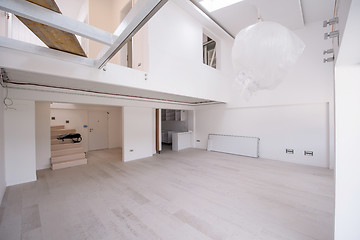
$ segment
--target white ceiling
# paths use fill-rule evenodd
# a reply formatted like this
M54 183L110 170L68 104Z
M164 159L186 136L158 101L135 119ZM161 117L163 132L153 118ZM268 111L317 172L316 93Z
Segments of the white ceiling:
M301 0L304 11L305 23L310 23L318 21L323 21L333 17L334 15L335 0Z
M243 1L213 12L210 15L230 32L235 35L242 29L257 22L258 10L263 21L272 21L277 22L293 30L302 28L306 24L307 24L331 18L333 14L335 0L243 0ZM78 18L82 8L88 5L89 0L78 0L74 1L70 0L56 0L56 1L64 15L74 18ZM106 0L103 4L110 4ZM203 0L194 0L199 2Z
M314 22L321 21L331 18L333 15L334 4L335 0L245 0L243 1L210 13L211 18L212 17L232 34L235 36L242 29L257 22L258 11L263 21L272 21L277 22L293 30L302 28L306 24ZM201 0L197 0L196 1L201 2Z

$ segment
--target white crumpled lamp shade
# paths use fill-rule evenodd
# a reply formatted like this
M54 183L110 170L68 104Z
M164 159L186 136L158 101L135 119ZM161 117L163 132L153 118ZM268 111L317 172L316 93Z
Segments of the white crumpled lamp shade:
M244 29L237 34L232 51L232 56L233 64L237 74L237 80L242 84L243 88L251 93L263 89L272 89L280 84L289 67L294 64L304 51L305 45L302 40L291 31L279 24L274 22L269 22L263 21L250 26Z

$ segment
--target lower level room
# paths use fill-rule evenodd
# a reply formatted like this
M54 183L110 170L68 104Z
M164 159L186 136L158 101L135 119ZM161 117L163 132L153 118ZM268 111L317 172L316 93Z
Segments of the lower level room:
M322 103L241 108L227 108L222 105L194 107L184 106L177 109L169 104L152 104L131 106L128 102L102 101L102 105L97 104L98 97L71 97L72 102L64 101L70 97L53 94L53 101L43 101L39 93L35 99L23 99L25 90L9 89L13 100L12 109L3 110L4 130L5 169L7 186L0 210L0 236L6 239L332 239L334 232L334 176L332 154L331 122L328 103ZM50 129L60 125L81 134L83 151L87 160L86 164L59 169L52 167L52 134ZM221 134L227 136L255 137L260 140L257 149L258 157L248 157L225 153L208 151L210 134ZM164 130L173 132L172 140L179 133L186 133L188 141L185 149L174 149L162 144L161 134ZM164 122L160 120L164 109L179 112L179 117ZM98 131L95 125L106 135L90 135ZM105 120L106 129L100 126Z

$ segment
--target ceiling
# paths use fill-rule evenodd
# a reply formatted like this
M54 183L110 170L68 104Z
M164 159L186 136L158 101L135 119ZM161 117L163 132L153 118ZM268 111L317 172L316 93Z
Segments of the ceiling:
M335 0L246 0L213 12L209 15L234 35L244 28L257 22L258 12L264 21L272 21L277 22L293 30L304 28L304 25L325 20L331 18L333 15L334 4ZM156 92L118 86L111 86L100 83L92 82L87 82L87 89L97 89L97 91L120 95L124 97L130 96L157 101L161 101L165 99L167 101L188 104L205 103L209 100ZM32 79L32 83L43 85L49 85L49 79L51 78L53 83L57 83L56 86L61 87L71 86L76 89L83 89L83 85L69 78L54 79L53 77L15 70L6 69L11 80L24 82ZM71 1L67 0L56 0L65 15L74 18L78 18L84 8L88 7L88 0ZM199 2L202 0L191 0Z
M213 12L209 14L230 32L235 36L241 29L242 29L257 22L258 10L263 21L275 21L293 30L302 28L306 24L307 24L331 18L333 15L335 0L243 0L243 1ZM89 0L79 0L75 1L63 0L56 0L56 1L64 15L77 19L81 13L82 8L87 8ZM194 1L200 2L203 0L195 0ZM111 0L114 1L121 1L119 0Z
M310 23L321 21L331 18L333 14L335 0L245 0L210 13L208 14L214 19L234 36L242 29L257 22L258 12L264 21L272 21L277 22L292 30L299 29ZM200 2L203 0L194 0Z

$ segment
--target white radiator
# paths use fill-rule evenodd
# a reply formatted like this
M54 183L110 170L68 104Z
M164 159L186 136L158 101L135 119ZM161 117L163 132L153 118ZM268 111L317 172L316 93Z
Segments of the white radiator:
M260 139L256 137L249 137L241 136L227 135L213 134L209 134L208 139L208 146L207 150L232 154L253 157L259 157L259 143Z

